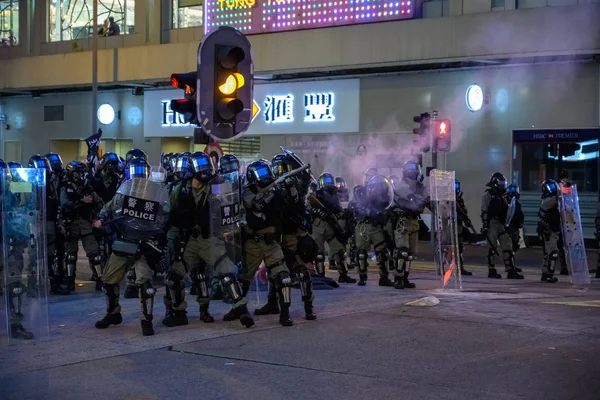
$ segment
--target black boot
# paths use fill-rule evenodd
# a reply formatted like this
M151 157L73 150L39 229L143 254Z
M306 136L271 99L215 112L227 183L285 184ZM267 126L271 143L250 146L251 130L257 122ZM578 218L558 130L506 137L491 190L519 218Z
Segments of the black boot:
M241 324L247 328L249 328L254 325L254 321L249 312L246 305L245 304L232 309L235 311L236 315L239 319Z
M32 333L28 331L19 323L15 324L11 324L11 338L16 339L30 340L33 339L33 333Z
M367 282L367 274L365 274L361 273L360 275L359 273L359 279L358 286L366 286Z
M305 318L307 320L316 320L317 318L313 311L313 305L312 301L306 301L304 302Z
M395 286L393 282L386 276L382 276L379 280L379 286L386 287L391 287Z
M541 280L543 282L554 283L558 282L558 279L551 274L546 273L542 273Z
M568 268L564 267L562 269L561 267L560 275L566 276L570 275L569 274Z
M404 288L415 288L416 286L416 285L408 280L409 272L405 272L404 276L403 277L404 284Z
M355 283L357 282L356 279L350 277L346 274L340 274L338 280L339 283Z
M183 326L188 324L187 312L183 310L174 311L174 310L167 309L165 317L162 321L163 325L168 327Z
M404 282L403 277L397 276L395 276L394 281L394 287L397 289L404 289Z
M279 317L279 321L282 326L284 326L288 327L293 325L293 321L291 320L289 310L289 306L285 306L281 308L280 316Z
M141 320L141 322L142 332L143 336L150 336L154 335L153 324L152 326L152 321L145 320Z
M488 274L488 278L499 279L501 279L501 275L499 274L495 268L490 268Z
M134 285L127 284L126 289L124 293L124 298L129 298L127 299L135 298L139 298L139 292L136 286Z
M95 323L95 327L99 329L105 329L109 327L111 325L116 325L121 324L123 320L122 317L121 313L117 313L113 314L107 313L103 318Z
M271 281L269 285L267 303L263 307L255 309L254 314L258 316L264 315L275 314L279 314L279 308L277 302L277 294L275 288L275 282Z
M211 323L215 321L213 317L209 312L209 306L207 305L203 305L201 306L200 307L200 318L199 316L200 321L204 322L205 323Z
M600 278L600 266L598 267L597 268L595 278Z
M468 271L463 268L461 268L461 275L466 276L471 276L473 275L472 272Z
M232 308L230 311L223 316L223 321L228 322L235 321L238 317L236 311L235 313L235 309Z
M507 271L507 279L514 279L519 280L524 279L524 276L518 273L515 269L510 269L512 270Z

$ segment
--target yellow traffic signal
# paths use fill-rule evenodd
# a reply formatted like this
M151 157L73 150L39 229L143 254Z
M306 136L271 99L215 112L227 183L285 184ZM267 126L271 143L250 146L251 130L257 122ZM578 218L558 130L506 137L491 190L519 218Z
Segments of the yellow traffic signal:
M245 83L244 76L237 72L232 74L227 77L225 83L224 83L218 87L220 92L226 95L230 95L240 88L244 86Z

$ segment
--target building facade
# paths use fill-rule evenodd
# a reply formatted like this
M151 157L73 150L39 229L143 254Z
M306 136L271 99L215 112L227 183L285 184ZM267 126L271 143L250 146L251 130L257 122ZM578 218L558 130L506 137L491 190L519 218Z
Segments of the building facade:
M600 125L600 5L594 1L544 0L465 0L417 2L356 0L327 2L305 0L265 1L224 1L126 0L116 9L99 9L98 30L110 15L119 26L119 35L99 37L98 105L110 105L107 119L97 125L104 131L103 151L125 152L134 146L144 149L155 163L162 152L203 149L192 144L193 127L186 125L168 108L168 100L182 96L166 87L171 73L195 70L197 46L205 31L226 23L247 33L252 44L256 75L254 100L260 109L245 138L223 146L247 159L262 157L270 159L282 145L296 152L312 166L316 174L325 171L346 177L350 184L359 183L363 170L374 165L387 174L398 172L404 160L419 153L415 143L413 116L433 110L452 121L452 150L442 161L446 168L453 169L462 182L473 221L478 225L480 196L490 175L497 170L521 186L528 223L526 233L534 236L540 182L564 174L579 184L585 235L592 237L593 214L598 197L598 129ZM7 37L0 49L0 154L5 158L26 161L32 153L53 151L62 153L65 159L81 158L85 151L81 140L89 135L97 110L92 110L91 85L92 76L91 17L85 10L91 9L91 1L12 1L0 1L0 38ZM423 156L424 167L430 165L429 153ZM569 152L568 145L577 145L579 149Z

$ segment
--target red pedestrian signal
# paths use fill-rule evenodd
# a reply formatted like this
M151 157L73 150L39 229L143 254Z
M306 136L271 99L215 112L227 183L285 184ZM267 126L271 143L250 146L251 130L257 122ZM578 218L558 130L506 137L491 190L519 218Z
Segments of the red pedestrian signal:
M441 119L436 121L435 130L436 151L440 152L451 152L451 121L446 119Z

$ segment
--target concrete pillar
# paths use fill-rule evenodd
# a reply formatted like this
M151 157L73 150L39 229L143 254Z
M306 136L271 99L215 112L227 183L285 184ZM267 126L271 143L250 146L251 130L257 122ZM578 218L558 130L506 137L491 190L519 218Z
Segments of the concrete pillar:
M455 16L462 15L463 13L463 1L465 0L449 0L449 15L451 16Z
M150 44L160 44L161 34L161 0L147 0L147 8L146 12L147 22L147 35L146 42Z

